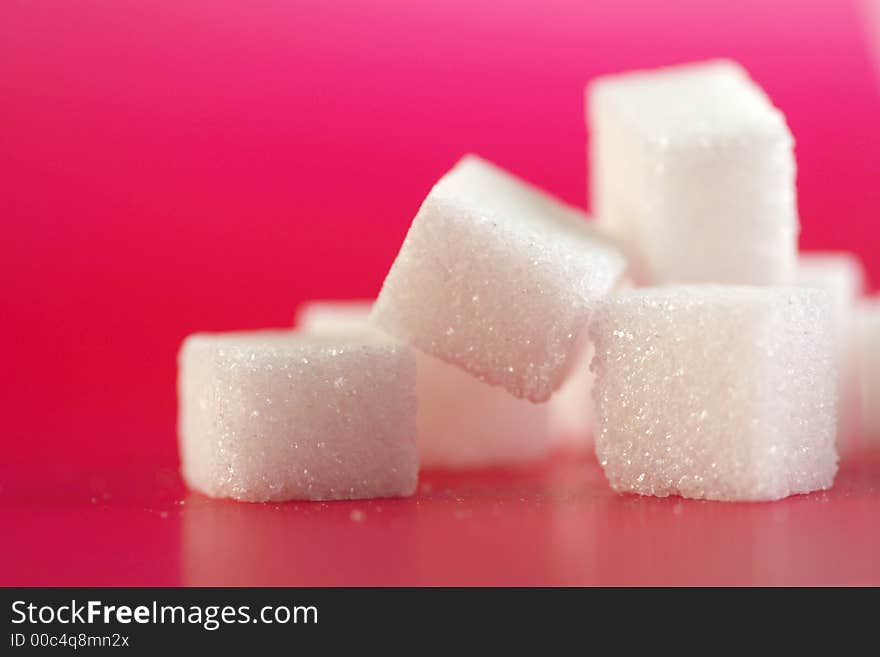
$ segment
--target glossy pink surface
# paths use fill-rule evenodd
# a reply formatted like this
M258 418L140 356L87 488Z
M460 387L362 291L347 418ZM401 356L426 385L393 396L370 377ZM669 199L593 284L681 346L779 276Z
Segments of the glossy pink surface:
M786 114L797 141L801 244L808 249L851 249L864 259L871 290L880 282L880 138L880 24L865 2L576 0L498 3L487 0L407 1L218 1L209 3L74 0L54 3L0 2L0 344L4 346L0 384L0 584L293 584L880 583L880 458L867 454L844 466L834 490L772 504L732 505L614 496L591 457L566 457L528 472L424 476L431 491L409 500L260 507L213 501L186 494L176 474L175 350L190 331L289 325L297 304L308 298L374 297L424 193L463 152L475 151L581 206L587 198L582 86L596 74L722 56L742 61Z
M845 467L832 490L771 503L731 504L614 495L593 458L563 455L530 470L468 474L427 473L415 498L325 503L247 504L214 500L185 492L173 470L142 467L89 472L80 469L44 469L28 477L18 477L3 488L3 584L34 585L541 585L880 584L880 527L876 521L880 495L880 454L864 455Z

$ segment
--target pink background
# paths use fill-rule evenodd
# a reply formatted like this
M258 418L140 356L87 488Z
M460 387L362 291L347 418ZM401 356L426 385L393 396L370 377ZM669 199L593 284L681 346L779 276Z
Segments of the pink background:
M741 0L735 3L629 1L500 3L476 0L356 2L24 2L0 4L0 247L3 451L0 468L0 583L132 584L225 583L230 564L191 576L204 542L221 538L245 555L282 538L313 562L348 526L350 504L278 507L288 520L281 528L263 521L272 510L187 498L175 473L175 353L182 338L191 331L289 325L297 304L306 298L374 296L424 193L463 152L476 151L578 205L587 203L583 85L596 74L722 56L744 63L784 112L796 137L803 248L853 250L864 260L872 290L880 281L880 47L871 41L866 5L847 2ZM532 472L437 478L421 508L411 503L368 504L367 569L339 567L354 554L332 552L321 565L291 567L284 556L274 570L243 574L239 583L550 583L727 581L880 582L880 573L857 558L877 553L880 536L858 525L877 509L878 464L857 464L829 496L847 510L828 519L805 498L757 508L617 498L607 493L594 462L574 459ZM671 558L694 539L674 524L684 508L713 559ZM520 530L561 535L547 556L542 537L509 553L510 563L494 559ZM798 539L822 532L836 522L840 537L793 558ZM738 526L754 548L744 562L721 537ZM409 540L420 557L395 566L382 555ZM642 531L660 551L640 553L628 541ZM455 534L435 555L425 544ZM267 544L240 545L249 533ZM454 504L463 504L471 516L457 518Z

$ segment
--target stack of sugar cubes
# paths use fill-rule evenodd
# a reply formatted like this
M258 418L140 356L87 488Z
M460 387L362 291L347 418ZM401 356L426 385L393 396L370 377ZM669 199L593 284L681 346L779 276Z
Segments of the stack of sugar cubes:
M841 421L858 415L877 434L880 303L855 304L862 288L860 263L848 254L798 254L794 143L783 116L740 66L725 60L599 78L586 89L594 219L483 159L467 154L428 192L375 301L315 301L301 306L293 329L189 336L179 354L179 431L183 476L190 487L212 496L252 501L317 500L411 495L421 468L480 468L533 462L558 449L593 449L615 491L721 500L771 500L832 486L840 450L859 432Z

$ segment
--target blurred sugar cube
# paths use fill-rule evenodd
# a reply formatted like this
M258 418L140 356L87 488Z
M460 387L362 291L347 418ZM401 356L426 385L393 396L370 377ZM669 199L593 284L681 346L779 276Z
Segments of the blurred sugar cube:
M366 331L378 331L370 322L370 315L374 301L366 299L332 300L312 300L298 306L294 322L297 328L311 334L323 334L346 333Z
M877 444L880 440L880 297L874 297L861 303L856 307L854 326L856 361L858 365L858 375L861 397L861 430L867 442Z
M809 252L798 255L795 282L800 286L823 290L828 293L830 300L838 368L840 375L838 426L837 442L839 451L843 454L857 447L859 443L859 423L857 419L860 412L858 370L852 338L855 302L862 292L864 285L864 274L861 262L855 255L845 252Z
M614 490L661 496L679 494L685 497L721 500L772 500L831 486L838 465L835 445L837 381L830 304L826 293L814 289L705 285L648 288L621 293L607 299L599 308L590 329L596 348L594 360L597 418L596 453Z
M509 465L521 465L547 456L556 445L551 432L551 404L535 404L513 396L503 389L484 383L458 368L421 352L417 357L418 374L418 443L422 466L428 468L463 469Z
M329 337L299 336L290 331L256 331L239 333L197 334L186 339L179 354L179 435L183 475L189 487L208 495L247 501L320 500L411 495L417 484L415 362L411 349L362 333Z
M632 257L635 274L641 283L708 282L743 284L790 284L793 279L799 226L796 204L794 142L783 115L739 65L722 60L647 71L639 71L601 77L587 88L587 116L590 141L590 185L594 212L601 225L621 239Z
M571 372L560 388L554 394L548 403L550 410L551 431L555 441L560 447L577 450L590 447L593 436L595 415L592 397L592 389L594 378L590 365L594 352L592 344L587 344L577 359Z
M484 383L458 368L416 350L418 414L417 428L419 457L423 468L465 469L503 465L522 464L545 456L557 445L551 430L555 399L546 404L536 404L514 397L504 390ZM304 304L297 314L297 324L303 332L327 335L337 331L355 331L368 329L372 301L317 301Z
M796 268L795 283L800 286L825 290L829 295L837 339L842 348L846 344L851 328L854 303L861 294L864 286L864 274L861 262L854 254L843 252L806 252L799 255Z
M561 387L551 398L551 422L553 434L559 445L565 448L578 450L592 448L595 429L595 412L592 392L595 376L590 366L595 351L593 343L588 342L576 361L573 369ZM619 291L633 288L633 283L629 277L623 277L616 286L614 290Z
M466 156L433 187L419 210L373 308L373 320L381 329L444 361L457 366L488 383L504 387L515 396L543 403L560 387L584 347L585 327L596 301L608 292L624 271L625 261L617 248L589 227L584 214L476 156Z

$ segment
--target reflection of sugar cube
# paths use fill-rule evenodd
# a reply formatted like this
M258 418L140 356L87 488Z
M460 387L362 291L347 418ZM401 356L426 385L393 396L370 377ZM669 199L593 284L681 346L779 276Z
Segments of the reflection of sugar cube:
M601 77L587 88L592 206L600 224L619 237L632 253L636 276L649 283L684 282L709 282L759 284L790 284L794 271L798 229L793 140L784 118L742 68L726 60Z
M831 486L838 465L835 445L837 381L830 304L825 293L813 289L706 285L640 289L609 297L597 310L591 329L596 351L593 362L597 411L596 452L612 486L617 490L660 496L679 494L685 497L724 500L770 500Z
M466 156L434 186L421 206L372 310L375 323L390 334L513 394L537 402L545 401L559 388L580 353L586 324L597 300L611 289L626 266L618 250L591 229L584 214L475 156Z
M369 336L301 337L290 331L258 331L242 333L198 334L185 339L179 358L179 430L183 476L190 487L208 495L248 501L316 500L408 495L414 492L417 480L415 364L411 349Z

